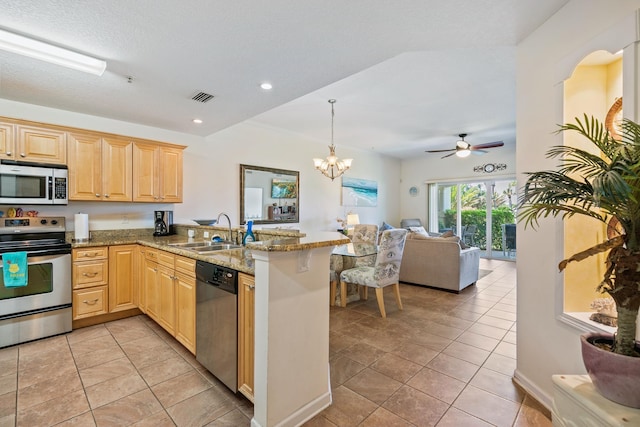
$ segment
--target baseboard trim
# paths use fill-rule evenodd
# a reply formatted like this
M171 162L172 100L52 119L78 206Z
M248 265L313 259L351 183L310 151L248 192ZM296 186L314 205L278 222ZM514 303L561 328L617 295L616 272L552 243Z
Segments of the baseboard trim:
M289 427L300 426L328 407L332 401L331 391L329 391L316 398L274 425L274 427ZM261 425L254 417L251 421L251 427L267 427Z
M513 376L513 380L516 384L522 388L532 397L536 400L548 410L551 412L553 405L553 397L546 393L540 388L523 375L516 369Z

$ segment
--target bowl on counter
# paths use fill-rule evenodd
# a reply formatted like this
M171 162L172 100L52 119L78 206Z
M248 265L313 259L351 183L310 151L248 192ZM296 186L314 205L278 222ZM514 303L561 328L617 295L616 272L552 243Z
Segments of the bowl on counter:
M216 219L195 219L192 221L195 221L198 225L209 226L215 225L217 221Z

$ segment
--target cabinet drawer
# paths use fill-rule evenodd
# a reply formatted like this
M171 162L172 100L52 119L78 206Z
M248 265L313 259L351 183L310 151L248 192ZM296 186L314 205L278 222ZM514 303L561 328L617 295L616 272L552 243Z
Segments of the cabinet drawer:
M175 255L169 252L162 251L158 251L158 263L165 266L169 267L173 269L174 267L174 263Z
M195 277L195 268L196 260L194 259L176 255L175 258L175 271L182 273L191 277Z
M108 256L108 247L91 247L93 248L74 249L72 252L72 257L73 261L85 260L100 259L106 259Z
M148 247L146 247L144 251L146 259L158 262L158 250Z
M98 286L96 287L73 291L73 320L108 313L108 290L107 286Z
M106 259L101 260L82 262L77 262L73 263L73 289L91 287L89 286L106 285L108 282L108 260Z

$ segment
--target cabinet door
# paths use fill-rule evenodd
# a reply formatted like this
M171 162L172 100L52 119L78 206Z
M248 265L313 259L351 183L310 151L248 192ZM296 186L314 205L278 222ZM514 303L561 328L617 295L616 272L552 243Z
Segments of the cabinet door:
M55 164L67 164L67 158L66 133L60 130L36 127L32 126L17 125L17 155L16 160Z
M159 318L158 323L171 334L175 336L175 280L173 268L170 268L160 265L158 267L159 299Z
M137 281L135 281L136 249L137 245L123 245L119 246L109 246L109 312L116 312L136 308L135 302L137 291Z
M67 137L68 155L68 172L69 182L68 189L69 193L68 200L100 200L102 197L102 174L101 151L102 141L100 136L95 134L72 133L68 133Z
M103 200L112 201L132 201L132 142L126 139L110 138L103 138L102 143L102 178Z
M178 149L170 147L161 147L159 151L160 162L159 178L160 176L160 188L159 193L161 202L166 203L182 203L183 175L183 164L182 149Z
M238 291L239 295L238 310L238 384L240 392L253 402L254 374L254 321L255 299L255 277L240 273L238 277Z
M146 309L147 315L157 322L159 322L160 314L160 284L158 280L158 263L149 259L145 259L144 269L144 281Z
M133 149L133 200L139 202L159 202L159 194L158 190L159 184L159 178L158 173L159 169L158 160L158 145L139 142L134 142Z
M0 159L9 159L14 160L15 158L14 142L15 126L9 123L0 123Z
M184 345L191 353L195 354L195 312L196 308L195 281L195 277L190 276L180 273L176 274L176 312L175 335L176 339Z

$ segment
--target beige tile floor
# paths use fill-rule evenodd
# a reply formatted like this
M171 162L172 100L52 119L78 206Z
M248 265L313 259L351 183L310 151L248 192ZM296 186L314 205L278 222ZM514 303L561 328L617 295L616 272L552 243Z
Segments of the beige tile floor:
M379 318L374 297L365 302L353 302L346 308L332 307L330 318L330 357L333 404L309 422L306 426L550 426L549 413L510 381L515 365L515 263L481 260L481 269L493 271L474 286L458 294L407 285L400 286L405 310L398 311L390 291L386 298L388 319ZM0 350L0 427L11 426L249 426L253 406L244 397L234 394L202 368L191 354L145 315L74 331L68 334Z

